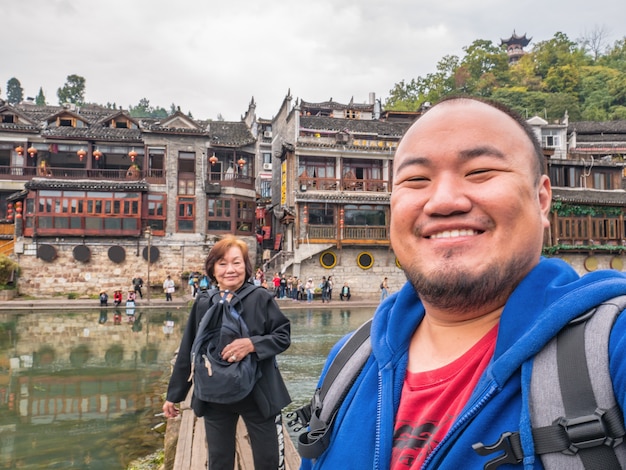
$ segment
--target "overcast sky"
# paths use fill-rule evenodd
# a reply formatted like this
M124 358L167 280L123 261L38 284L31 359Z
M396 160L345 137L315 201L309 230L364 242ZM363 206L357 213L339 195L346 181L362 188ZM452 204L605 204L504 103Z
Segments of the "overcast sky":
M622 0L471 0L323 0L311 1L287 0L0 0L1 39L0 44L0 97L6 98L6 83L12 76L20 80L25 96L35 97L42 86L48 104L58 105L57 91L72 73L86 78L86 102L114 103L126 109L146 97L152 105L169 109L172 102L199 119L215 119L220 114L228 121L238 121L254 97L258 117L272 119L290 89L293 97L309 101L367 102L370 91L384 101L394 84L433 72L438 61L445 55L463 56L463 48L479 38L493 41L496 45L516 31L533 39L532 43L551 39L558 30L574 40L602 28L607 34L607 45L626 36L626 1Z

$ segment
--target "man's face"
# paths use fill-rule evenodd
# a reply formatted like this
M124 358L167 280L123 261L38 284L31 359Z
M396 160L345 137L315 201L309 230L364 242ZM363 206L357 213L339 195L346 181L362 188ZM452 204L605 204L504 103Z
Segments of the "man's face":
M394 161L394 179L391 200L391 240L394 251L407 275L424 301L445 309L501 306L520 280L539 260L543 238L543 229L550 225L547 217L551 198L549 179L542 175L537 185L536 166L532 144L518 123L501 111L476 101L463 100L446 102L430 110L411 127L399 145Z

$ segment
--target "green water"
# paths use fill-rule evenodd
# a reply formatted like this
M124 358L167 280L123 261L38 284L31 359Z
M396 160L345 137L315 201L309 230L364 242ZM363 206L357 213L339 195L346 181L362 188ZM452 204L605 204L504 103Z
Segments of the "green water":
M123 469L133 460L162 447L164 437L152 429L164 420L159 416L170 369L170 362L180 341L187 317L186 310L137 309L131 317L124 308L117 311L110 307L101 311L69 312L0 313L0 469ZM292 323L292 346L277 359L293 400L287 411L307 402L310 398L329 349L341 336L357 327L373 314L373 308L345 308L341 305L333 308L303 308L284 310Z

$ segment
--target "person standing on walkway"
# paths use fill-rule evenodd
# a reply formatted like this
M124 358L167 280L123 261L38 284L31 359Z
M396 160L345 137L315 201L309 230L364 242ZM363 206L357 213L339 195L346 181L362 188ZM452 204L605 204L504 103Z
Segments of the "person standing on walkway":
M333 285L332 276L328 276L328 296L327 300L330 301L332 300L332 295Z
M170 275L169 274L163 284L163 288L165 293L165 297L166 301L172 301L172 295L175 291L175 284Z
M312 278L309 278L305 285L305 289L307 297L307 303L311 303L313 300L314 287Z
M291 399L276 362L276 357L290 346L290 322L281 311L272 293L265 288L253 288L247 281L253 274L247 243L229 234L212 246L205 263L206 271L212 283L217 283L220 291L238 292L250 286L254 289L239 301L233 301L249 331L249 338L239 338L224 347L221 353L223 360L231 362L240 361L250 354L257 363L262 374L248 396L234 403L220 404L203 401L193 396L190 404L197 416L204 418L207 440L210 470L233 470L235 463L236 433L237 423L241 416L246 425L252 449L254 468L258 470L275 470L284 468L284 442L286 437L283 433L281 410L290 403ZM204 314L218 295L200 293L192 306L169 384L163 410L165 417L174 419L181 411L174 405L183 401L192 385L188 380L191 370L190 352Z
M140 277L136 277L132 279L132 283L134 291L134 292L139 294L140 298L143 298L142 290L141 290L143 286L143 279Z
M384 278L380 285L381 293L380 300L381 302L385 300L388 296L389 292L388 279L389 278L385 277Z
M320 283L321 293L322 303L327 302L329 302L329 289L330 291L329 283L328 279L324 276L323 276L321 284Z

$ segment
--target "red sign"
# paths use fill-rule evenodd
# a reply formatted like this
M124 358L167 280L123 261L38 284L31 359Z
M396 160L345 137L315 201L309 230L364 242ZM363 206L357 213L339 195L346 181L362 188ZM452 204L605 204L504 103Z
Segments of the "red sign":
M278 251L280 248L281 243L282 239L282 234L276 234L275 238L274 249L276 251Z

